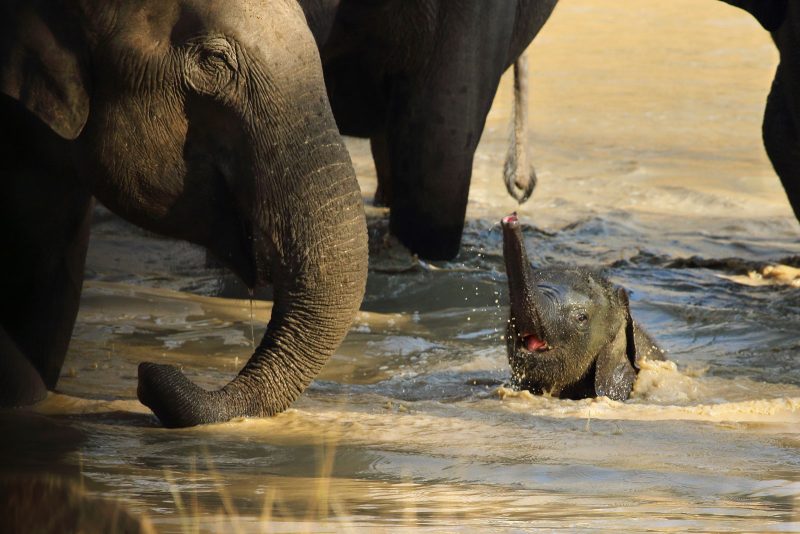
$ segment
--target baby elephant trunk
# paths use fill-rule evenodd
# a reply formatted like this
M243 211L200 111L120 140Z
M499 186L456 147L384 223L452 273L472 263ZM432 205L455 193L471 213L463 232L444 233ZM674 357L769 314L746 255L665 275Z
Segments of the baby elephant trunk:
M537 333L542 337L540 330L543 326L538 310L539 310L536 286L524 243L521 225L515 213L502 219L503 237L503 253L508 277L511 313L511 318L518 333L522 335Z

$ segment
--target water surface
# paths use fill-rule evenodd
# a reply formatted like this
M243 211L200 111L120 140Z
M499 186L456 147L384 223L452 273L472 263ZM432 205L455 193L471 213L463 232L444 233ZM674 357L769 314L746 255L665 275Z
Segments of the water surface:
M97 210L81 310L57 392L30 414L3 413L2 470L57 474L81 479L90 491L123 499L165 532L395 531L404 528L435 532L484 528L499 531L539 529L630 531L800 531L800 289L747 276L747 270L800 254L800 229L760 144L760 117L778 57L768 37L747 15L721 3L684 0L563 0L531 50L531 143L541 183L530 202L520 208L505 194L500 177L508 136L510 80L504 79L477 155L462 254L452 262L428 264L374 237L367 296L349 336L317 380L290 410L276 417L181 430L164 430L135 398L137 363L144 360L181 364L189 377L205 387L221 387L239 370L251 351L251 312L257 341L268 319L269 301L250 304L237 281L205 263L205 253L188 245L151 236ZM534 396L494 385L510 378L502 339L508 303L498 219L516 208L524 222L527 248L536 264L570 263L605 268L612 279L632 291L633 314L667 350L672 364L652 364L642 371L630 402L603 400L568 401ZM367 142L347 140L367 202L376 186ZM696 255L702 260L737 259L723 270L674 263ZM368 208L375 237L385 227L383 210Z

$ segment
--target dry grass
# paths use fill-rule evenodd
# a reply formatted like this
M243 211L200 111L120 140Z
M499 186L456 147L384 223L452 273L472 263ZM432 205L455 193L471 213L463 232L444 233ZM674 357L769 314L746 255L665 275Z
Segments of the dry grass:
M342 434L333 435L329 433L316 442L317 474L311 479L298 477L298 485L311 481L313 485L311 491L303 491L306 501L301 504L297 502L297 492L274 486L265 488L258 517L245 522L244 517L237 508L231 485L215 466L212 458L207 452L202 455L203 474L196 469L196 460L192 461L190 472L185 476L194 488L200 487L200 479L212 482L220 504L219 509L211 510L203 507L198 491L182 492L173 471L164 470L164 477L168 484L183 533L194 534L204 531L239 534L256 531L263 533L276 531L276 524L290 525L293 532L317 532L321 523L334 523L337 532L348 532L356 530L353 524L343 518L350 516L345 496L333 491L332 485L335 479L333 473L337 450ZM222 519L214 528L201 524L204 517ZM286 528L277 528L282 531Z

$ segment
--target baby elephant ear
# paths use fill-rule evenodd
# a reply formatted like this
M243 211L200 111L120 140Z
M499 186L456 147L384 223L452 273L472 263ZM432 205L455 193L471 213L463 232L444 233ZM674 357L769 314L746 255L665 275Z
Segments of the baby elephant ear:
M622 309L624 320L612 339L603 348L597 357L595 371L595 392L597 396L606 396L614 400L623 401L629 397L636 377L636 372L632 363L635 359L636 349L634 345L634 335L633 322L631 318L627 293L622 287L616 290L618 304Z
M81 61L77 53L78 45L66 24L55 16L46 22L35 9L46 3L13 2L8 6L0 7L0 16L13 19L14 24L5 26L0 39L0 92L16 100L63 138L71 140L77 138L87 121L89 110L89 100Z

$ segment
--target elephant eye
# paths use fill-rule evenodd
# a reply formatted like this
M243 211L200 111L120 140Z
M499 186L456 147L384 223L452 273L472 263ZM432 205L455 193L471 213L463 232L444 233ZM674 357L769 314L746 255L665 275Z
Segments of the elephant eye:
M227 59L223 52L215 51L208 51L202 54L203 59L207 62L222 64L227 64Z
M189 41L189 54L186 66L186 80L189 86L199 93L207 95L217 95L233 80L238 70L238 61L234 47L226 38L221 36L209 38L202 36Z
M238 70L238 62L236 53L233 42L224 36L220 35L200 35L187 41L188 50L190 55L189 59L203 66L216 68L224 66L234 71Z
M584 311L577 311L575 315L575 320L581 324L583 324L582 325L587 323L589 319L588 314Z
M208 65L212 65L216 68L226 67L235 71L238 67L238 63L236 59L236 55L228 41L223 38L215 38L208 41L204 42L200 52L201 61Z

